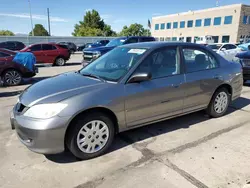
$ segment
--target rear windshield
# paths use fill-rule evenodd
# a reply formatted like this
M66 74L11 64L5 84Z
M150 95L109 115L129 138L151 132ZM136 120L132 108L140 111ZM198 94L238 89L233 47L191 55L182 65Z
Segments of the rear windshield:
M57 44L59 47L66 49L68 49L68 46L67 45Z

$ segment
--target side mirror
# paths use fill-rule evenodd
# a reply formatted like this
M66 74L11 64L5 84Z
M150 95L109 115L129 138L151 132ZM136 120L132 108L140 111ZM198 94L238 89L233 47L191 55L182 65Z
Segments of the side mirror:
M132 75L128 81L128 83L137 83L150 80L152 78L152 74L150 73L137 73L133 75Z
M226 51L226 48L222 48L221 51Z

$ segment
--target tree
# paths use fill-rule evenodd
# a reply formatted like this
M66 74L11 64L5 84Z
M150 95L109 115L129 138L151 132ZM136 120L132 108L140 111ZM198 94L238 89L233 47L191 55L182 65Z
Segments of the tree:
M133 23L135 24L132 24L128 27L125 25L122 30L119 34L121 36L150 36L151 34L150 30L146 29L144 29L143 25L137 23Z
M14 33L12 31L8 30L0 30L0 36L14 36Z
M33 30L34 32L34 36L49 36L49 34L47 30L46 30L42 24L35 24L35 26ZM32 31L28 34L31 36L32 35Z
M74 36L113 36L117 34L112 30L110 25L105 24L104 20L102 19L101 18L99 14L96 10L91 10L93 11L87 11L85 15L84 16L83 21L79 21L79 24L75 24L74 32L71 34Z

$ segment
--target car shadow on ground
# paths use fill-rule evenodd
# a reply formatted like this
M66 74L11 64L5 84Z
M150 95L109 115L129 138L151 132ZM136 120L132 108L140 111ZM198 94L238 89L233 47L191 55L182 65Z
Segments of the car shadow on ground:
M57 66L52 64L38 64L35 66L39 68L50 67L59 67L61 66ZM72 66L81 65L81 62L66 62L64 66L61 67L69 66Z
M187 115L156 123L135 129L120 133L116 136L113 143L111 147L107 153L111 153L112 152L120 149L129 145L132 145L138 142L140 142L150 138L156 137L163 134L167 135L172 132L181 129L187 129L191 126L203 122L207 121L211 118L206 115L205 111L201 111ZM56 163L67 163L78 162L79 160L74 157L69 151L60 154L50 155L45 156L47 159ZM230 107L226 115L228 115L246 106L250 105L250 99L241 97L235 101Z

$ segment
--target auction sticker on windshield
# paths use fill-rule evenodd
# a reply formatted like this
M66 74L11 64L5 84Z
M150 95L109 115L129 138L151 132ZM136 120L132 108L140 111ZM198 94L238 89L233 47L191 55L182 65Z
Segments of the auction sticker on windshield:
M146 50L147 49L131 49L127 52L130 53L134 53L139 55L143 54Z

